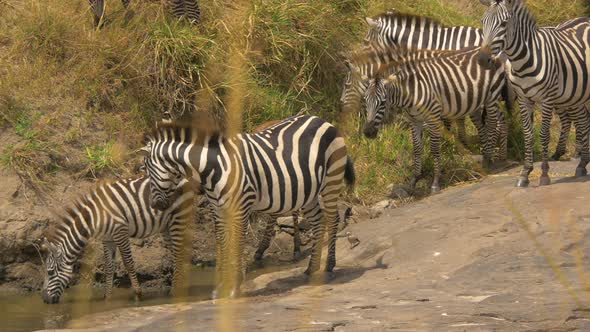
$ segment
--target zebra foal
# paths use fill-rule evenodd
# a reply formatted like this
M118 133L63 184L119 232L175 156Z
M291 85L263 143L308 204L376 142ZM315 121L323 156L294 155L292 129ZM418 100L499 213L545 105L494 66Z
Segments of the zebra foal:
M113 262L118 248L132 284L137 299L141 296L141 289L136 274L130 246L129 238L146 238L162 232L171 241L175 267L173 281L174 289L180 286L182 274L183 252L186 243L185 232L187 222L193 217L194 192L186 180L181 181L173 194L174 200L168 208L162 211L152 209L149 203L150 187L149 178L145 176L138 178L121 180L98 185L94 190L78 199L64 210L59 222L51 226L37 242L43 253L46 272L45 280L41 295L45 303L57 303L72 278L74 264L81 255L88 241L92 238L102 239L106 280L105 293L107 299L111 296L114 270Z
M576 142L581 150L581 157L574 176L583 176L587 174L586 166L590 160L589 144L590 120L585 104L590 100L590 19L579 18L567 21L554 28L543 28L538 26L532 13L522 0L479 0L488 7L482 19L484 34L484 39L479 56L479 64L488 69L493 58L501 52L507 56L511 64L508 77L517 95L521 109L521 116L525 138L525 162L516 185L521 188L529 185L529 175L533 168L533 148L532 111L535 103L540 103L542 111L541 139L542 147L542 172L539 185L550 185L548 153L550 123L553 112L573 120L576 127ZM492 40L500 40L500 43L491 43Z
M285 119L258 133L244 133L226 137L217 130L210 119L201 119L197 126L175 124L159 126L146 137L145 160L146 169L151 181L151 200L153 208L164 209L170 207L172 191L180 179L188 177L198 182L203 189L206 197L215 208L215 229L218 261L216 265L218 284L214 296L237 296L245 273L242 251L250 213L254 211L274 217L302 211L312 230L312 251L306 274L311 274L319 269L324 232L328 229L328 257L325 270L332 271L336 263L335 248L338 223L337 202L345 180L350 186L354 180L354 170L352 162L348 157L345 143L335 127L315 116L300 115Z
M494 147L497 141L498 101L505 82L503 63L499 59L492 71L483 70L477 63L479 48L470 48L458 51L440 51L408 50L402 47L384 50L377 47L372 51L359 53L352 57L353 69L356 57L370 62L385 58L396 60L386 62L380 61L373 64L379 70L369 71L356 68L356 76L360 79L369 79L369 85L364 96L367 108L367 117L364 130L364 135L370 138L376 137L385 111L391 106L407 109L412 122L412 136L414 151L414 165L413 176L410 182L410 188L415 188L416 182L423 176L422 167L422 130L424 125L430 134L431 151L434 159L434 177L431 189L433 193L440 191L440 160L441 118L456 119L485 108L487 110L486 133L484 148L484 166L488 166L492 159ZM426 52L431 55L426 57L419 55ZM500 150L507 148L503 143ZM501 142L506 142L506 138L502 137Z

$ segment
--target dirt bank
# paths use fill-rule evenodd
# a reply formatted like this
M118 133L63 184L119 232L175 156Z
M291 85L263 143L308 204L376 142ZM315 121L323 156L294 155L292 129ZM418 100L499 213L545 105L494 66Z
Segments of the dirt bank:
M197 326L204 331L220 328L248 330L283 331L303 330L308 331L410 330L431 331L569 331L590 329L590 300L587 257L590 253L590 206L587 201L590 188L589 176L574 182L566 177L573 173L575 162L552 163L553 185L520 189L513 187L518 168L505 173L489 177L480 183L447 189L440 194L402 208L386 210L380 217L351 224L350 228L362 242L353 250L345 239L338 240L338 262L336 271L326 284L311 284L302 277L302 268L263 275L246 285L247 297L228 302L203 302L119 310L87 317L71 322L69 327L105 331L160 330L175 326Z
M0 171L2 182L0 189L0 292L13 292L38 291L42 285L42 277L40 273L41 261L31 242L39 237L50 222L54 221L56 211L79 195L91 189L94 184L89 180L64 178L57 184L52 185L51 191L36 192L29 186L23 185L20 176L4 171ZM144 240L132 240L134 258L139 280L144 288L157 288L169 286L171 282L172 266L171 253L164 247L161 236ZM205 201L200 201L197 205L195 220L191 231L193 240L192 261L193 265L214 265L215 256L212 214ZM78 278L83 278L85 283L94 284L103 282L102 265L102 250L99 243L91 241L78 267L78 272L74 284L78 282ZM276 236L267 252L266 263L278 264L289 263L292 257L292 241L289 235L283 233ZM245 250L248 256L252 258L267 220L262 218L251 225ZM119 258L115 284L124 287L129 286L129 279Z

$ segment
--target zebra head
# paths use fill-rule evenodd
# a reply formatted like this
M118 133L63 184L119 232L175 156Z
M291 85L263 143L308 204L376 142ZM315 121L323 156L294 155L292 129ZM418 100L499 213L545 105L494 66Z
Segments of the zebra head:
M356 111L360 111L360 101L367 87L367 78L360 73L360 69L355 65L351 64L350 61L346 60L345 63L347 67L347 70L340 99L342 106L343 110L347 111L349 110Z
M365 17L365 21L368 26L368 30L366 34L363 42L367 45L375 42L379 45L383 46L387 46L387 42L385 38L384 33L386 31L387 19L382 15L374 17ZM397 44L397 40L392 40L392 43Z
M48 241L44 236L39 242L41 243L39 247L40 251L45 254L44 263L46 272L43 287L41 293L44 302L48 304L53 304L58 303L64 290L68 286L73 274L73 263L67 260L62 246L58 244L54 244Z
M487 69L493 69L494 60L506 46L506 38L507 32L506 28L510 19L513 15L513 5L516 0L480 0L481 3L488 6L488 7L482 19L483 31L483 40L480 52L478 58L478 63L483 67Z
M150 199L152 208L158 210L166 210L171 206L174 200L176 189L184 177L179 166L168 161L163 155L164 152L168 152L168 145L172 143L158 142L152 140L143 148L138 151L145 153L144 163L146 172L150 179Z
M385 112L388 107L388 92L385 83L386 81L380 78L373 78L368 81L368 85L364 95L364 97L366 108L366 119L364 129L363 131L365 136L369 138L375 138L377 135L383 120Z

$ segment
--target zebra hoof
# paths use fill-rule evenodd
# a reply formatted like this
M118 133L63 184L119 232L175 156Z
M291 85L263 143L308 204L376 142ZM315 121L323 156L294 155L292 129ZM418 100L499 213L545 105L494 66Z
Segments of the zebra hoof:
M491 158L486 156L484 156L482 162L482 167L485 169L490 169L492 164Z
M264 254L256 252L254 258L255 261L257 262L262 261L263 255Z
M551 184L551 180L550 180L549 176L541 176L539 182L539 186L544 186L549 185Z
M519 178L516 184L516 187L524 188L528 187L529 183L529 179L527 178Z
M578 167L577 166L575 173L575 177L580 177L585 176L587 175L587 171L586 168Z
M440 186L438 185L435 185L431 186L431 194L436 194L440 192L441 190Z

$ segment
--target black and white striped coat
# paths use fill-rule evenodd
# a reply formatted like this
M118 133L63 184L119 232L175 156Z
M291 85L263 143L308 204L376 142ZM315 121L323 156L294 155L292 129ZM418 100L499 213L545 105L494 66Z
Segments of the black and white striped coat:
M364 76L371 81L366 94L367 118L364 131L366 136L375 138L388 103L397 108L406 108L413 123L412 129L414 149L414 175L410 184L412 189L422 174L421 159L422 147L421 140L422 127L424 124L430 133L431 149L434 160L434 179L432 185L432 192L440 190L439 180L440 176L440 147L441 133L440 122L442 117L453 119L461 117L485 107L488 113L484 153L484 167L491 160L497 137L498 101L505 82L503 63L498 61L494 70L486 71L477 64L479 48L470 48L458 51L441 51L407 50L400 47L396 49L380 49L376 47L367 54L360 53L350 59L354 69L355 58L378 59L388 58L400 60L383 63L380 59L377 71L365 71ZM419 56L427 52L430 56ZM364 75L361 70L357 75ZM385 57L382 53L389 53Z
M487 68L491 58L502 52L507 56L511 63L508 77L518 97L521 108L525 141L525 163L516 186L527 186L529 182L528 177L533 168L533 135L531 114L535 103L540 103L542 110L541 142L542 146L542 174L540 180L541 185L550 184L548 157L549 132L551 118L553 112L573 120L576 126L576 140L581 150L581 159L576 170L576 176L587 175L586 167L590 158L588 147L588 133L590 129L590 120L585 104L590 98L590 19L581 18L568 21L554 28L539 28L533 15L522 0L480 0L489 7L482 20L484 31L484 39L480 57L480 64ZM502 43L492 43L489 41L500 39Z
M174 16L178 18L186 18L191 23L198 23L200 20L200 9L198 0L170 0L170 8ZM88 0L93 14L94 24L97 27L101 26L104 22L104 16L106 3L105 0ZM125 9L129 7L130 0L121 0Z
M173 196L173 200L169 207L163 211L151 208L149 203L150 187L149 177L144 177L121 180L100 184L92 191L78 199L64 210L61 216L61 220L50 226L39 243L45 254L44 262L47 274L41 295L46 303L57 303L72 278L74 264L81 255L89 240L95 238L103 241L106 281L105 298L110 297L113 283L113 261L117 247L118 248L130 278L132 286L137 297L141 296L141 289L137 279L129 241L130 238L145 238L162 233L171 241L175 265L173 287L178 287L181 280L181 265L183 258L183 251L186 244L185 229L188 221L193 218L194 193L187 180L181 181Z
M331 271L335 265L335 246L338 223L337 202L344 185L344 180L351 184L354 178L353 164L348 157L345 143L335 127L318 117L303 115L285 119L261 132L225 137L215 130L210 118L197 121L198 129L190 125L173 124L157 127L147 138L145 165L152 182L152 207L166 209L171 201L171 192L180 178L189 177L199 182L207 198L216 208L215 226L217 250L217 268L218 284L216 294L222 296L237 296L244 275L242 251L249 215L254 211L272 216L284 216L302 210L304 216L311 226L313 246L307 274L313 273L319 269L323 235L326 228L329 234L328 255L326 270Z

